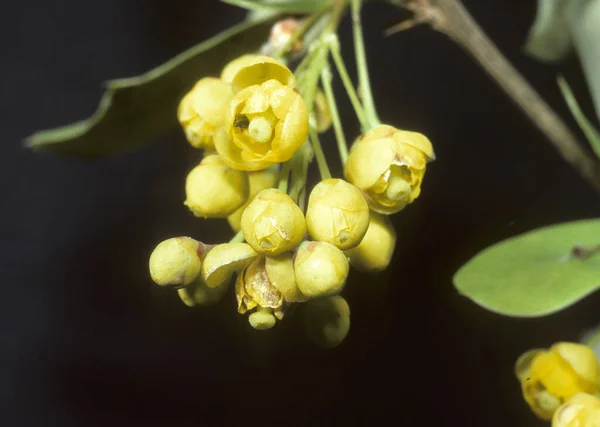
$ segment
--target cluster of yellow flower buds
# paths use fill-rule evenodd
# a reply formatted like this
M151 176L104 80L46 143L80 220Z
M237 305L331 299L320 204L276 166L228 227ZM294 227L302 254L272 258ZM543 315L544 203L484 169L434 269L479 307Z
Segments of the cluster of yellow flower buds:
M520 382L524 398L536 415L543 419L549 420L554 418L553 426L588 427L599 425L573 422L576 418L582 420L587 417L588 412L593 411L596 415L600 414L600 410L589 399L581 397L580 393L586 393L592 395L600 395L600 367L593 351L585 345L567 342L561 342L554 345L549 349L534 349L523 354L518 360L515 367L516 375Z
M352 147L345 170L345 179L330 178L322 180L310 192L305 212L285 190L287 185L280 186L280 163L287 162L308 139L309 121L318 133L331 127L332 119L324 93L316 89L313 105L307 107L301 93L295 87L295 76L285 65L268 56L249 54L235 59L223 68L220 78L208 77L202 79L181 99L177 116L191 146L205 150L204 157L189 173L186 180L186 205L195 216L206 218L226 218L234 231L239 232L237 241L215 245L206 245L189 237L168 239L157 246L149 259L152 279L159 285L176 289L183 302L189 306L212 304L221 298L235 278L235 295L239 314L248 313L249 324L256 329L270 329L283 318L289 305L303 302L304 324L309 335L321 346L330 347L340 344L349 332L350 310L347 303L339 294L344 289L351 264L359 270L381 271L389 265L396 242L395 231L387 215L399 211L418 197L426 163L434 157L431 143L422 135L383 125L375 127L360 137Z

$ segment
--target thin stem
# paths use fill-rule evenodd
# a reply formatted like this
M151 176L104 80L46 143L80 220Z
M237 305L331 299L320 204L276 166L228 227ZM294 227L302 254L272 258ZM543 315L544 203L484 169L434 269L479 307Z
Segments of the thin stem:
M345 89L359 121L363 131L366 131L368 127L368 123L365 112L346 67L341 54L339 42L337 35L333 34L328 39L329 48L337 70L340 76Z
M326 179L331 178L331 174L329 170L325 156L317 133L315 129L311 127L310 131L310 139L312 146L317 162L321 178L322 179Z
M332 79L332 73L328 64L323 70L321 74L321 79L329 107L338 148L343 167L346 163L348 158L348 148L344 133L341 125L341 121L331 83Z
M229 243L239 243L244 242L245 239L242 231L241 230L231 239L230 239Z
M377 114L372 93L365 50L361 19L360 15L362 0L351 0L353 31L354 44L359 86L361 91L365 112L368 122L370 128L374 127L381 124Z
M580 108L578 103L567 82L563 76L559 75L557 78L557 83L574 118L585 135L598 158L600 158L600 133L587 118Z
M292 160L283 163L282 166L280 173L279 178L278 190L283 191L281 192L287 193L288 187L288 183L290 171L290 164Z
M458 0L396 0L401 6L413 11L419 21L428 23L435 29L447 35L475 58L478 62L536 125L570 165L600 193L600 162L579 144L576 137L559 117L508 61L486 35Z

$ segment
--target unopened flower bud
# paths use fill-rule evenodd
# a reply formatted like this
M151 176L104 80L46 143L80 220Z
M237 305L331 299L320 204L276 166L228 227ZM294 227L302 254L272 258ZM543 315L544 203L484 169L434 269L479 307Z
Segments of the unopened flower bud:
M297 20L292 18L286 18L275 23L272 27L268 42L269 46L269 52L276 52L290 42L291 39L298 28L299 24ZM302 48L302 40L295 40L290 47L290 52L294 53L299 52Z
M226 112L233 95L230 85L217 78L207 77L198 81L189 93L187 93L181 101L178 108L178 119L184 130L187 138L191 145L197 148L214 148L214 135L217 129L224 124Z
M370 217L370 221L368 229L360 244L356 247L345 251L351 265L359 270L376 272L383 270L388 267L395 249L396 241L396 232L391 222L387 216L371 212Z
M313 239L328 242L342 249L353 248L359 244L367 231L369 224L369 208L366 200L361 191L344 180L331 178L319 182L311 192L306 213L306 223L308 231Z
M345 285L349 270L349 264L347 259L343 252L335 246L326 242L314 241L312 242L303 242L296 252L294 262L294 268L297 285L303 295L312 298L335 295L341 291Z
M250 263L258 254L253 250L251 246L245 243L225 243L216 246L208 252L204 260L201 273L204 281L207 286L211 288L218 287L228 282L234 274L242 269Z
M227 219L232 229L236 232L241 231L241 218L245 209L255 196L261 191L268 188L273 188L277 183L279 176L279 168L275 166L270 167L270 168L254 172L248 172L249 182L249 196L246 202L232 214L227 217Z
M265 262L265 268L271 284L280 292L281 292L286 302L302 302L307 301L308 298L302 294L298 287L296 282L293 262L293 252L288 252L276 257L266 257Z
M350 324L350 309L345 299L340 296L334 296L309 301L302 308L303 322L307 333L311 339L321 347L330 348L337 346L343 341L349 332Z
M208 306L217 303L224 295L227 291L228 287L224 285L211 288L206 285L200 275L191 283L186 287L178 289L178 294L184 304L189 307L200 306Z
M400 130L388 125L380 125L364 134L352 147L345 168L345 175L346 179L364 192L371 209L382 214L391 214L399 211L412 202L419 196L427 162L434 159L434 155L431 143L425 136L419 133Z
M552 427L596 427L600 426L600 399L596 396L584 393L578 393L572 397L555 411L552 421Z
M276 189L266 189L257 194L244 211L241 221L241 228L245 239L258 253L274 256L292 250L301 243L306 232L306 224L302 211L288 195Z
M185 203L195 216L208 218L213 217L225 217L231 214L247 201L249 193L249 180L246 172L232 169L223 162L218 155L208 155L188 175L186 181L186 199Z
M166 287L179 287L187 285L193 282L199 275L205 253L205 248L204 244L189 237L176 237L164 241L158 244L152 253L149 260L149 269L152 280L158 285Z
M521 384L524 397L531 408L540 418L550 420L558 407L565 401L578 393L584 393L595 394L600 393L600 368L593 352L589 347L576 343L562 342L554 345L548 350L534 350L527 352L520 357L515 366L516 374Z

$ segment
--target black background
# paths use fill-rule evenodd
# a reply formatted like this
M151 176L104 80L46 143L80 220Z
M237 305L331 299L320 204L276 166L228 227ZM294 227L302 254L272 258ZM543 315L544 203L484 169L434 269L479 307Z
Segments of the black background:
M543 319L510 319L489 313L457 294L450 279L455 270L477 251L499 240L545 224L595 216L600 212L600 198L566 164L528 120L462 51L441 35L423 27L385 39L381 31L407 15L380 4L365 6L367 46L378 108L383 121L426 133L434 143L438 160L430 166L420 199L402 214L393 217L400 237L392 268L377 277L352 273L345 294L352 308L352 329L344 344L329 352L313 346L293 319L266 333L252 330L235 311L231 293L215 308L192 310L182 305L176 294L160 290L149 281L146 260L156 243L171 236L188 235L214 243L231 237L226 222L197 220L182 206L184 176L199 158L178 131L134 153L89 163L23 149L21 140L34 131L83 118L95 111L103 80L140 74L244 17L241 10L216 2L118 1L86 2L33 0L4 4L1 21L0 113L1 287L1 400L3 425L93 426L100 425L157 426L283 425L542 426L525 406L512 371L515 358L526 349L578 338L582 330L598 322L598 294L563 312ZM466 1L468 8L499 46L560 114L574 127L554 83L555 67L545 66L523 56L520 48L535 14L534 1ZM576 60L561 67L591 113ZM349 106L341 108L349 138L358 131ZM350 29L347 19L340 30L345 53L351 58Z

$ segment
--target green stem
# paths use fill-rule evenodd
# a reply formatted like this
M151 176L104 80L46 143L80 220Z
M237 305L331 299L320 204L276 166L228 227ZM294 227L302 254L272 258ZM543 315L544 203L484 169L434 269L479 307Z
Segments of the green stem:
M600 134L590 121L589 121L580 108L575 97L566 81L561 74L557 78L558 85L573 116L588 140L595 154L600 158Z
M287 193L288 187L288 183L290 171L290 163L293 161L291 160L288 161L283 163L282 166L279 177L279 181L278 188L281 192Z
M331 174L329 169L327 163L320 141L316 130L311 127L310 131L310 139L312 146L317 162L321 178L322 180L331 178Z
M333 34L328 40L329 48L337 70L340 76L345 89L359 121L362 129L365 131L369 128L365 112L346 67L341 54L339 42L337 35Z
M370 82L365 50L361 19L360 15L362 0L351 0L352 13L353 33L355 52L359 85L362 95L363 103L369 126L369 128L375 127L381 123L377 114L373 98Z
M231 239L230 239L229 243L239 243L244 242L245 239L243 234L242 231L240 231Z
M332 79L332 73L328 64L323 70L321 74L321 80L323 84L323 88L328 102L337 143L338 149L343 167L346 163L348 158L348 148L344 133L342 128L341 121L331 83Z

